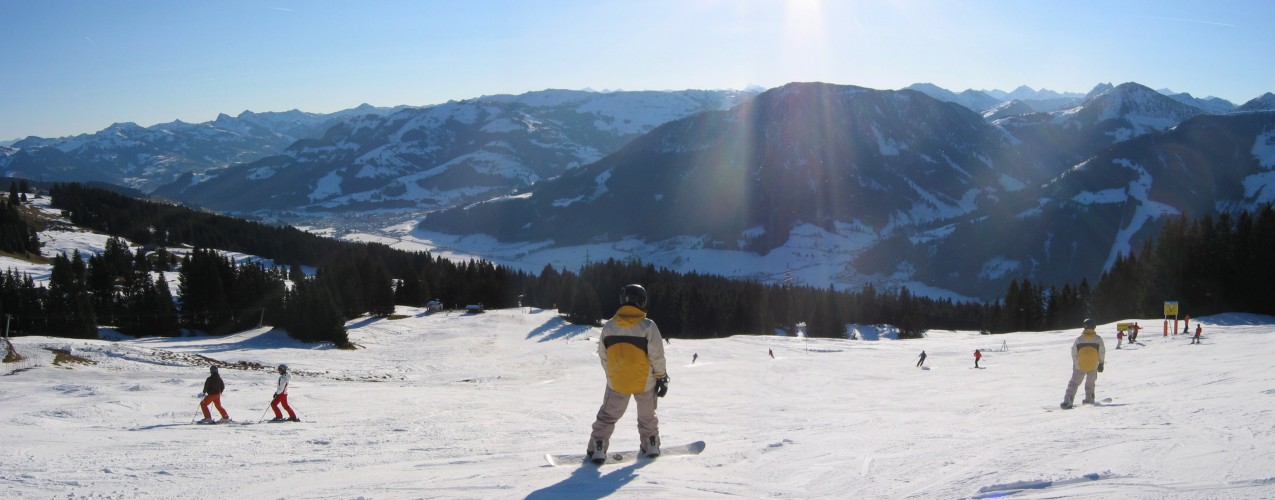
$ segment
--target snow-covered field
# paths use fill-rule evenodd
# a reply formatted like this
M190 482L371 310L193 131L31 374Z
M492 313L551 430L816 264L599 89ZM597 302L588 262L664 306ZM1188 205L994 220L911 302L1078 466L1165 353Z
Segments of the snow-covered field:
M299 344L267 328L228 336L107 341L22 337L12 339L25 361L0 364L0 498L590 498L794 497L799 498L1057 498L1275 498L1275 372L1268 367L1275 352L1275 318L1239 314L1205 317L1203 345L1189 345L1187 337L1159 337L1157 320L1143 319L1143 344L1116 351L1113 323L1099 327L1110 348L1097 397L1114 399L1107 406L1057 410L1070 369L1068 346L1079 330L983 336L972 332L930 332L926 339L864 341L745 336L703 340L674 339L667 347L671 390L660 402L661 431L666 446L704 439L704 454L602 467L548 467L542 454L583 452L605 379L595 355L597 329L567 325L551 311L516 309L470 315L399 308L397 319L357 319L347 324L358 351ZM220 370L228 388L222 400L233 419L250 425L191 425L209 362L247 364ZM303 423L259 424L274 388L277 363L287 363L295 370L290 395ZM632 407L612 439L616 451L638 446ZM55 364L52 349L68 350L94 364ZM984 349L983 369L972 369L974 349ZM922 349L929 354L925 370L914 366Z

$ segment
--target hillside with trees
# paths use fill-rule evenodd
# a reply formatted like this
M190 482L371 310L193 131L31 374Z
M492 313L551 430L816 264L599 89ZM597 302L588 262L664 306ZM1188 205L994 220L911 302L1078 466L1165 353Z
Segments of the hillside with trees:
M990 309L988 321L993 332L1050 330L1076 327L1083 317L1091 317L1101 323L1130 318L1161 318L1165 301L1178 302L1183 315L1201 316L1227 312L1244 312L1275 315L1275 305L1269 299L1275 291L1275 266L1270 257L1275 244L1275 211L1269 203L1254 211L1224 212L1215 218L1209 214L1195 221L1180 217L1165 222L1156 238L1145 243L1138 252L1120 255L1093 287L1083 280L1079 285L1045 286L1026 281L1011 284L1003 301Z
M870 284L858 292L752 282L694 273L681 273L635 261L590 262L573 271L547 266L535 275L479 260L454 262L423 252L405 252L382 244L339 241L289 227L264 224L136 198L76 184L58 184L51 188L52 205L77 226L112 235L99 255L55 256L48 287L36 286L31 278L11 270L0 275L0 312L12 315L14 333L91 338L101 324L135 336L180 336L184 330L223 334L263 325L278 326L304 342L328 341L345 346L344 321L364 315L387 317L400 305L420 307L435 299L456 308L478 303L488 308L532 307L554 309L576 324L599 324L619 306L616 292L626 283L642 283L651 295L648 312L668 337L702 338L740 334L772 334L805 322L809 336L845 338L847 325L894 324L903 339L921 337L929 328L997 332L1073 328L1086 316L1105 321L1134 317L1158 317L1163 300L1178 300L1189 313L1200 315L1226 311L1275 313L1265 301L1275 280L1263 250L1275 245L1275 214L1269 205L1257 212L1190 221L1181 219L1166 224L1158 240L1146 244L1138 255L1124 255L1093 287L1087 282L1047 287L1027 280L1011 282L1004 299L990 304L962 303L913 295L907 288L879 291ZM0 227L4 234L26 234L18 220L3 218ZM271 260L274 264L229 259L228 250ZM158 272L178 272L179 284L174 292ZM180 259L169 248L189 248Z

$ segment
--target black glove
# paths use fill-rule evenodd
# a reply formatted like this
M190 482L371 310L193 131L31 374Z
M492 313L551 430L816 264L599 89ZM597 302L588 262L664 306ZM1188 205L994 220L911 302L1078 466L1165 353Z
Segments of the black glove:
M1102 363L1100 362L1097 368L1097 371L1101 373L1102 372L1104 371L1104 364L1106 363Z
M663 397L667 394L669 378L668 379L667 375L656 379L656 382L654 390L657 397Z

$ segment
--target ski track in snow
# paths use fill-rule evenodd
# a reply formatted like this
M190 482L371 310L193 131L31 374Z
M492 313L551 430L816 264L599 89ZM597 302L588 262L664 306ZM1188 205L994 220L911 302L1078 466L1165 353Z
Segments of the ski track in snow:
M1117 159L1114 163L1134 171L1139 174L1138 179L1130 182L1127 188L1127 195L1118 201L1122 202L1133 201L1137 203L1136 208L1127 225L1119 228L1112 247L1103 269L1110 270L1119 256L1132 254L1133 249L1130 242L1133 236L1139 232L1148 221L1167 215L1175 215L1180 212L1168 205L1150 200L1149 195L1153 180L1149 172L1139 164L1125 159Z
M173 498L200 495L251 498L700 498L737 497L864 498L1202 498L1269 498L1275 495L1275 374L1263 369L1275 351L1275 318L1238 314L1193 319L1204 325L1205 344L1189 345L1187 336L1156 336L1156 319L1143 319L1145 340L1134 348L1108 350L1107 369L1098 379L1098 398L1114 397L1114 403L1068 411L1044 411L1059 402L1070 370L1068 347L1079 330L982 336L975 332L932 331L925 339L864 341L748 336L698 340L674 339L666 347L672 384L658 411L665 443L708 441L704 454L596 468L545 467L544 453L581 453L603 391L603 375L596 356L596 329L566 324L550 310L497 310L477 315L398 308L404 319L358 319L349 323L351 339L365 349L346 351L296 343L267 328L228 336L110 341L17 337L12 341L27 360L0 367L0 498ZM276 377L265 368L285 361L296 370L289 396L302 424L192 426L208 360L229 365L221 370L228 389L222 402L236 421L253 422L265 415ZM638 446L632 407L612 436L616 450ZM97 364L52 365L51 348L66 349ZM988 370L968 370L972 350L983 349ZM926 350L928 371L914 368L919 351ZM1098 329L1111 342L1114 323Z

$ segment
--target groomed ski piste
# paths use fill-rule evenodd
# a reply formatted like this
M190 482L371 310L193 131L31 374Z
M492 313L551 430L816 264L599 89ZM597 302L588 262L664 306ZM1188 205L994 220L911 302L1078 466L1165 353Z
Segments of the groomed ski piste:
M1098 378L1098 398L1114 398L1105 406L1046 411L1060 402L1070 371L1069 346L1080 329L984 336L974 332L930 331L925 339L863 341L744 335L704 340L674 339L666 346L671 385L658 410L665 443L708 442L704 453L607 466L557 467L545 465L545 453L582 453L603 392L604 377L596 355L597 329L566 324L554 311L523 308L471 314L400 308L394 318L360 318L347 323L356 351L300 343L269 327L226 336L100 340L18 337L11 339L24 361L0 364L0 498L597 498L795 497L800 498L1275 498L1275 318L1243 314L1192 318L1204 327L1203 345L1190 345L1187 336L1160 337L1159 319L1142 319L1141 344L1116 350L1114 322L1098 327L1108 346L1106 369ZM210 363L217 363L227 386L222 402L236 422L266 420L279 362L292 367L291 401L303 422L253 425L194 425L199 393ZM613 436L613 450L637 448L636 423L632 406ZM974 349L983 349L982 370L972 370ZM924 369L914 366L922 349L929 354Z

